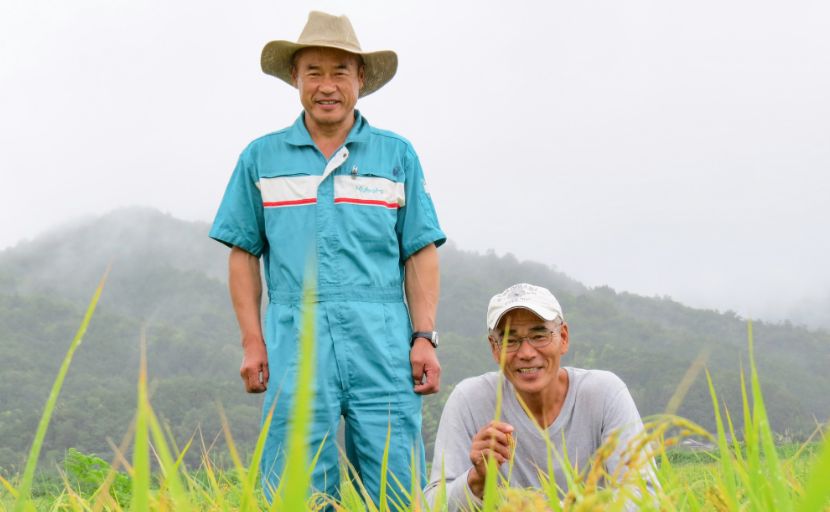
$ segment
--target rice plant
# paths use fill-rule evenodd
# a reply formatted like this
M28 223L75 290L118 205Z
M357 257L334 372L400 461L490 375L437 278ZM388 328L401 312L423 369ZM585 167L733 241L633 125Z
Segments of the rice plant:
M120 447L113 446L115 457L112 463L76 452L64 469L61 486L48 499L34 498L32 492L39 453L68 368L90 322L106 279L106 273L96 290L79 329L68 350L43 411L23 474L11 481L0 478L0 510L101 511L309 511L332 510L340 512L440 512L448 509L441 495L432 509L425 504L416 475L411 482L399 482L382 467L383 493L379 503L373 503L343 456L343 478L338 498L312 491L310 475L316 459L306 441L313 397L314 326L313 307L308 289L300 343L301 361L287 461L278 489L270 489L270 503L260 485L260 460L270 420L268 415L257 442L246 463L235 447L227 421L221 412L232 468L225 470L218 468L203 440L190 439L180 449L170 433L164 429L153 411L147 390L146 351L142 333L142 353L136 393L137 406L133 427ZM498 485L496 464L490 460L482 511L584 511L661 510L776 511L815 512L830 510L830 438L819 428L815 434L820 444L816 454L805 457L806 443L790 456L779 456L765 408L753 353L752 323L748 324L749 374L741 373L743 432L735 432L731 412L720 402L710 375L706 372L717 429L712 435L690 421L668 414L646 420L644 431L621 447L615 435L597 451L588 468L574 468L565 455L555 460L549 455L547 474L541 474L543 485L538 489L512 489ZM689 436L712 439L717 449L703 454L701 463L676 464L671 461L672 448ZM621 474L609 475L603 470L605 458L619 448L629 469ZM201 451L201 466L189 470L182 458L197 445ZM566 469L568 489L558 489L552 474L555 464ZM678 406L688 382L680 386L668 409L671 413ZM655 473L661 485L649 488L647 472ZM693 364L695 374L703 365L701 358ZM684 381L694 378L691 369Z

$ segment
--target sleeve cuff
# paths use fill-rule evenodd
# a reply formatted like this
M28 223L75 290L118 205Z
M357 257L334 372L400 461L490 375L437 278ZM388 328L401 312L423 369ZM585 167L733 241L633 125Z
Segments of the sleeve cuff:
M439 229L435 229L403 245L402 261L406 261L408 259L414 254L428 245L434 243L436 247L439 247L446 242L446 235Z
M226 232L222 230L211 230L209 237L229 247L238 247L257 257L261 257L263 246L259 243L253 243L249 240L237 234Z
M474 469L471 467L451 483L447 488L447 504L450 511L467 511L472 510L469 505L479 508L483 505L483 501L476 496L474 494L468 483L468 479L469 471Z

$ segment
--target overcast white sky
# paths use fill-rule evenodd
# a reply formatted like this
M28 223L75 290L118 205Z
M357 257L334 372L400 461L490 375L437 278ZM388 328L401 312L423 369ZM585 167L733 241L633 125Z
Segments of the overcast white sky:
M251 139L291 123L300 112L297 92L259 70L259 51L269 39L297 39L310 9L349 14L365 50L392 49L399 53L399 73L388 86L357 104L372 124L404 134L419 151L444 229L460 248L514 253L519 258L546 262L585 282L648 295L669 295L690 305L734 310L746 315L780 318L802 301L830 296L830 3L823 1L653 0L535 1L318 1L2 0L0 8L0 249L67 220L128 205L152 205L184 219L211 220L238 154Z

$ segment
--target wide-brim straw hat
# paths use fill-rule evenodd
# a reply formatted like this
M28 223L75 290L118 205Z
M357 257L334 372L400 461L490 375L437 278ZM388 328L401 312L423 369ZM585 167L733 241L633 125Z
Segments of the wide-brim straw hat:
M317 11L311 11L304 29L296 42L278 40L267 43L263 49L261 57L261 65L263 72L276 77L293 86L291 75L293 56L300 49L312 47L336 48L362 57L364 65L364 83L359 93L360 98L376 91L392 79L396 72L398 59L394 52L387 50L371 52L363 52L349 19L345 16L335 16Z

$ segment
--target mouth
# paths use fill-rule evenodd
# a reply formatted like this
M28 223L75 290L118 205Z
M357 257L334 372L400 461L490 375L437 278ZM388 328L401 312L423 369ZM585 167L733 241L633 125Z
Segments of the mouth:
M335 105L339 103L339 101L335 100L316 100L315 103L319 105L326 106L330 106Z
M525 367L514 369L515 373L520 375L527 376L532 376L536 375L542 371L544 367L537 366L533 367Z

